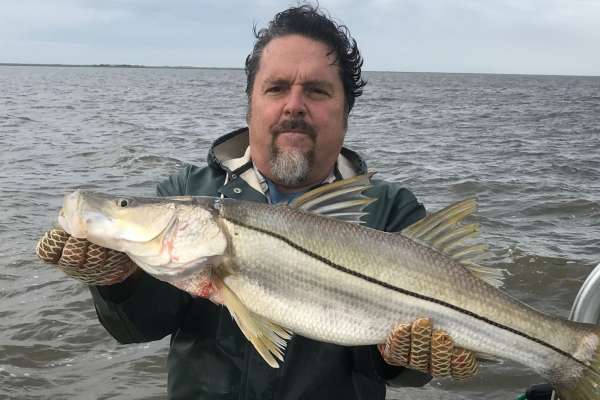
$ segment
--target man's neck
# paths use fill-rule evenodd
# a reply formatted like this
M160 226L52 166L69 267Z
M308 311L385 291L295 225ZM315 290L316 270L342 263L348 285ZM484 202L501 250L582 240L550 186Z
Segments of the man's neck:
M285 201L287 199L292 199L318 186L326 183L330 183L336 180L336 173L337 169L335 165L329 174L322 178L310 183L306 183L299 185L290 186L277 183L264 174L253 164L253 168L259 180L263 186L264 191L269 191L272 196L281 198ZM275 199L270 199L273 200L278 201Z
M311 189L324 183L329 183L335 181L335 164L334 167L326 174L316 179L314 179L309 182L304 182L298 185L290 186L276 182L272 179L263 174L264 177L269 179L277 188L279 192L288 194L290 193L305 192Z
M290 194L300 192L305 192L307 191L314 186L315 186L322 182L324 180L320 180L313 182L309 184L305 184L293 186L288 186L278 183L275 182L269 179L270 182L272 182L279 192L286 194Z

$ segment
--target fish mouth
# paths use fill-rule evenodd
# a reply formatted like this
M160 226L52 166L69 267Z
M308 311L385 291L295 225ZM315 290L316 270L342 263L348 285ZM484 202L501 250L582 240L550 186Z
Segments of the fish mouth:
M59 225L68 233L72 236L78 238L83 239L87 238L87 232L88 232L86 220L80 216L78 212L80 204L80 191L76 191L72 193L65 195L63 206L59 212L58 221Z
M148 208L135 206L124 209L117 204L118 197L77 190L65 196L63 206L59 214L58 221L65 231L75 237L89 240L96 244L118 250L115 246L122 247L117 242L130 243L142 243L154 240L172 226L175 220L175 215L172 209L159 214L155 213L148 215Z
M90 235L90 229L99 222L109 222L111 218L89 209L85 205L84 195L79 189L69 194L66 194L64 199L63 206L59 212L58 221L62 228L73 237L84 239L88 239Z

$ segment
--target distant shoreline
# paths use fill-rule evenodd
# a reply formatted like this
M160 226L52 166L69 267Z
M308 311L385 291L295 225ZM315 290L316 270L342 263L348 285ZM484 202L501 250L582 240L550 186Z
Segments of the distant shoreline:
M244 68L224 67L207 67L185 66L154 66L131 64L45 64L23 63L0 63L0 66L28 66L51 67L76 67L99 68L133 68L156 69L194 69L217 70L240 70Z
M42 64L30 63L0 63L0 67L4 66L15 67L22 66L45 67L67 67L100 68L118 68L141 69L177 69L182 70L186 69L201 70L244 70L244 67L209 67L187 66L158 66L131 64L50 64L46 63ZM600 75L572 75L550 74L520 73L477 72L454 72L432 71L403 71L381 70L363 70L363 72L377 72L402 73L409 74L413 73L420 74L438 74L461 75L491 75L524 76L559 77L569 77L573 78L577 77L586 78L599 78Z

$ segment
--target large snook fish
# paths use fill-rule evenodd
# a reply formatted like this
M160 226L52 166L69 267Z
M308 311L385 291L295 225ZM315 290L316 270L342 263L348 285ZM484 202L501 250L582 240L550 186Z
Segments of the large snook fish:
M600 399L600 331L598 327L548 316L525 305L496 288L498 275L469 261L470 254L479 253L479 247L461 247L463 238L477 229L473 225L455 224L474 209L474 201L462 202L429 216L401 233L386 233L334 218L357 219L361 214L351 207L363 206L371 200L357 197L368 186L368 176L330 184L306 194L291 207L204 197L151 198L121 197L78 191L66 196L59 220L64 229L72 235L126 253L146 272L198 296L203 296L227 306L243 332L270 365L277 366L291 332L317 340L344 345L362 345L382 343L398 323L408 323L417 318L430 317L435 325L449 333L457 345L475 352L513 360L532 368L558 388L562 399Z

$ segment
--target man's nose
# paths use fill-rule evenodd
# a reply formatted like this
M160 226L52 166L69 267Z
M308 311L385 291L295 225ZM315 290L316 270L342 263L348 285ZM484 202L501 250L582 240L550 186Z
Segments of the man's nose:
M305 115L307 110L306 107L304 92L302 87L298 87L294 86L290 90L286 99L286 103L284 106L284 114L287 116L296 117Z

